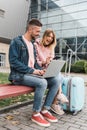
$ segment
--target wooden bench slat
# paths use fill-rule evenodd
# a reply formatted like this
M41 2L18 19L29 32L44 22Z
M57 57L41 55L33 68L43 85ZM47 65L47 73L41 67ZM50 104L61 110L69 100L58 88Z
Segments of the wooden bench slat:
M7 84L2 84L4 85L0 85L0 99L5 99L5 98L18 96L23 94L27 94L33 92L34 92L34 88L26 86L15 85Z

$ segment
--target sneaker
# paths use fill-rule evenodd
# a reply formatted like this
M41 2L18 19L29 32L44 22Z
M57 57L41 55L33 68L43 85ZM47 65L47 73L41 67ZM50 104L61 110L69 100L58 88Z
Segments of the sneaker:
M49 121L52 122L58 122L58 119L54 116L47 110L42 111L41 113L44 117L45 118Z
M69 102L66 96L62 93L57 96L57 97L59 101L63 104L64 103L69 103Z
M50 123L46 120L44 118L39 112L38 114L32 115L32 116L31 120L37 124L41 126L47 127L50 126Z
M62 109L60 105L54 104L52 104L51 109L53 112L59 115L63 115L65 113Z

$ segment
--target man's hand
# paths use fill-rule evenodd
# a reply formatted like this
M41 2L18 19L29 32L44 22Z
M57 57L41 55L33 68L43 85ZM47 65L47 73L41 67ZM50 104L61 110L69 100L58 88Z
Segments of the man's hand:
M41 70L35 69L33 73L33 74L38 75L43 75L45 72L45 70Z

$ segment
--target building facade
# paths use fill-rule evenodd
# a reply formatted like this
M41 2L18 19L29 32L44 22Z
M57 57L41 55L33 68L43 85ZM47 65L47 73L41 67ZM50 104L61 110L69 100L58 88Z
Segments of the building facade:
M34 17L39 18L42 22L43 24L42 35L46 28L51 28L55 31L57 40L56 55L58 55L60 57L66 58L67 49L71 49L72 50L74 55L73 58L75 60L82 59L86 59L87 61L87 0L32 0L30 10L29 18L33 18Z
M0 66L5 67L9 67L8 58L8 52L10 41L13 38L19 35L21 35L25 32L26 28L27 21L28 19L29 10L30 2L32 1L28 0L0 0Z
M0 43L0 66L5 67L9 67L8 58L8 56L9 44L5 43Z

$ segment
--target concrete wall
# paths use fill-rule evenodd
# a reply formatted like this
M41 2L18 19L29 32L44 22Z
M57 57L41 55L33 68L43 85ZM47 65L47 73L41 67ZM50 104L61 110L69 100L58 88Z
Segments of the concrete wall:
M9 38L7 39L12 39L12 38L22 34L25 32L26 25L28 17L30 2L30 0L0 0L0 37Z
M19 35L21 35L25 32L26 28L27 20L28 20L29 8L31 0L0 0L0 37L2 38L11 39ZM6 55L5 60L5 67L7 68L9 67L8 56L9 44L0 42L0 53L4 53Z
M4 53L6 57L5 58L5 67L9 67L8 56L9 44L0 43L0 53Z

